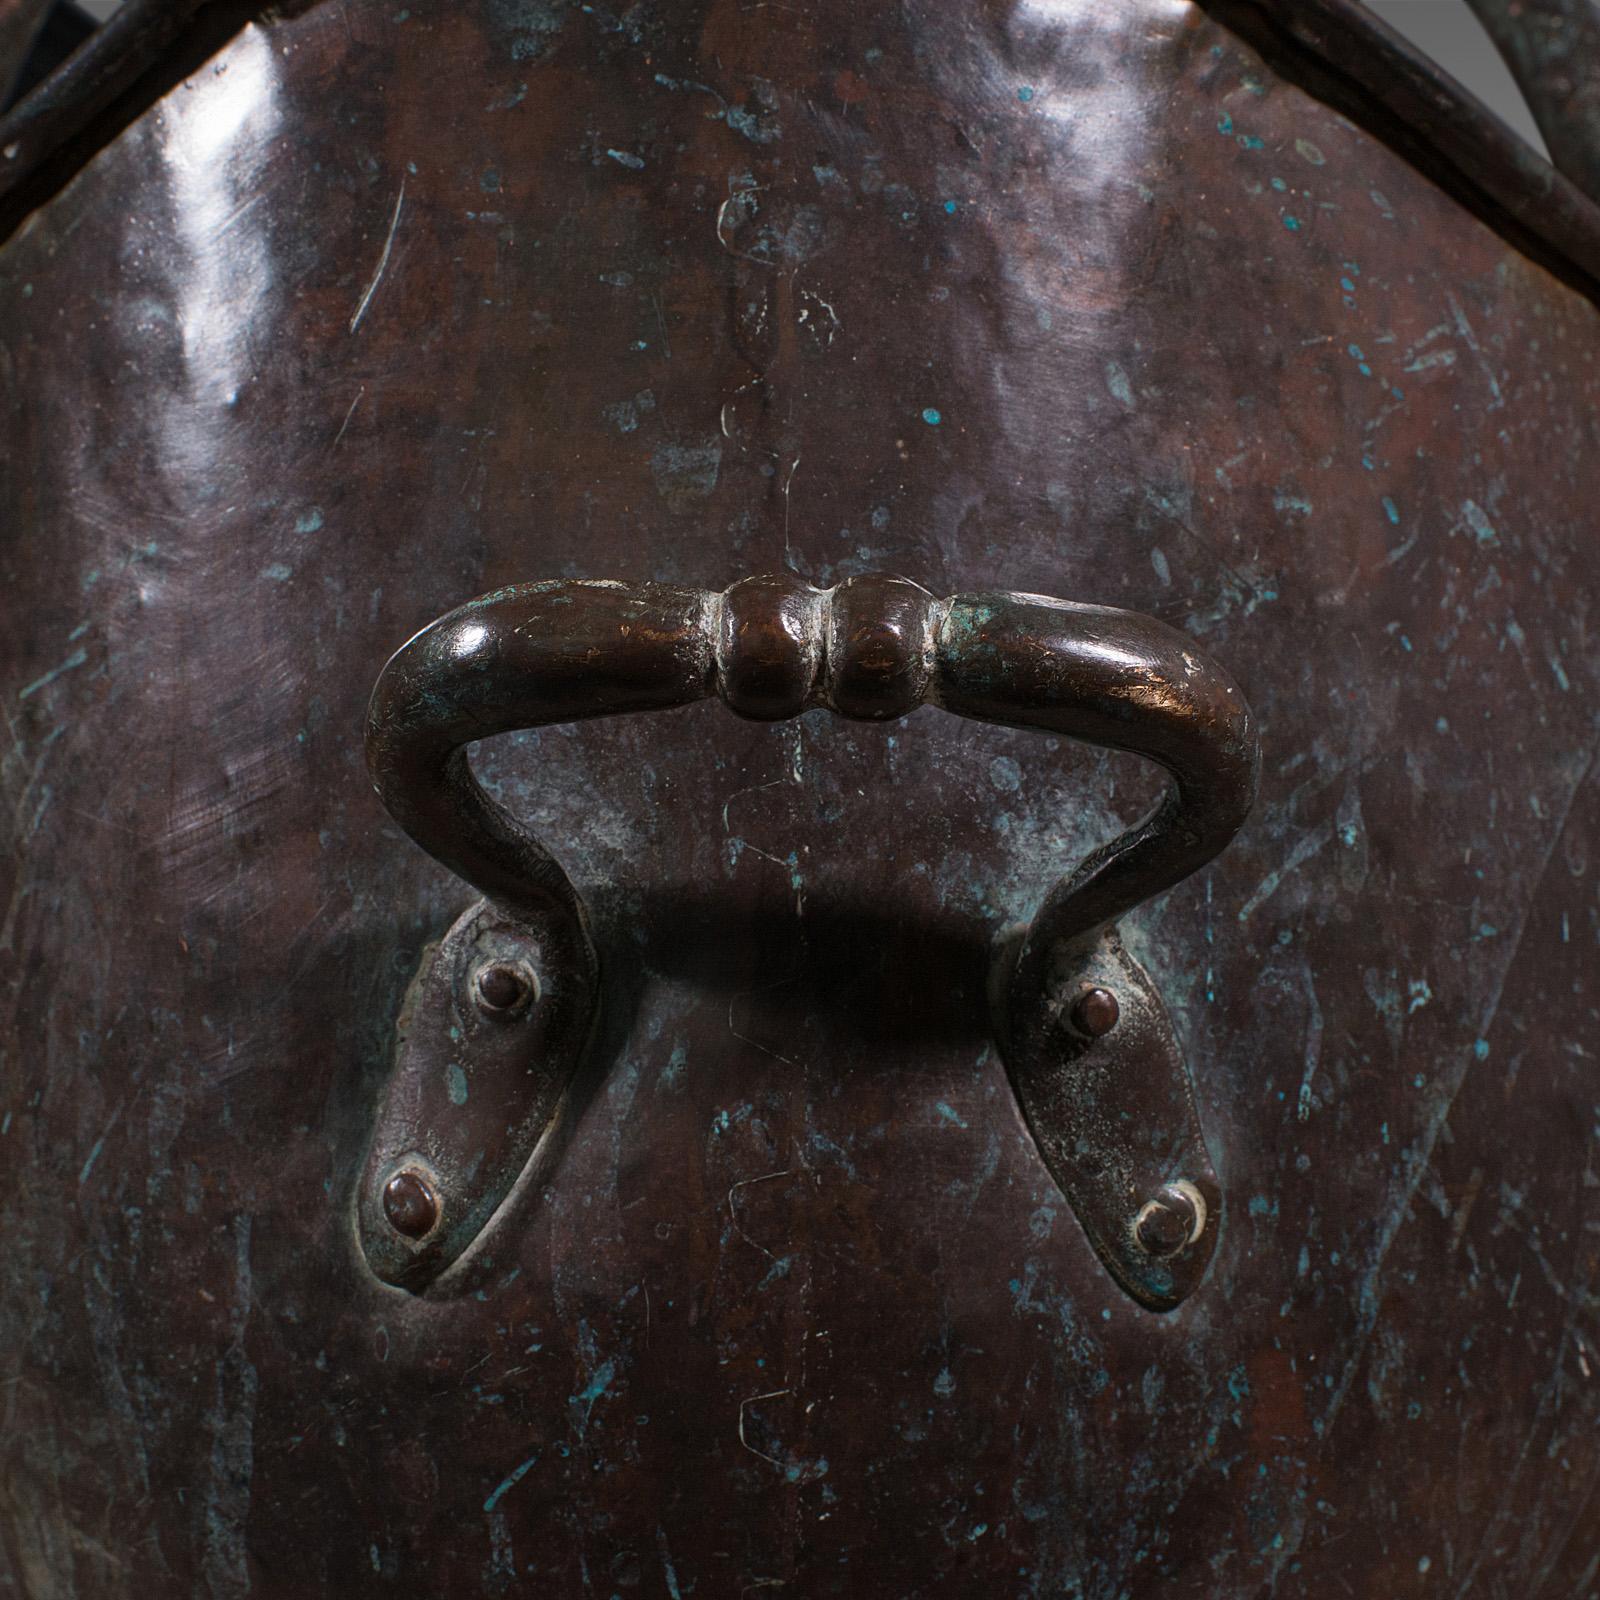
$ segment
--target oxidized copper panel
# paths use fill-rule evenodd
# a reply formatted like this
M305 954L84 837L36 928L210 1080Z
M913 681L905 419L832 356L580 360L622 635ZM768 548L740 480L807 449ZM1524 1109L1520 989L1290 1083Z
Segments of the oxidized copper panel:
M3 794L0 897L0 1592L32 1596L436 1594L1142 1597L1589 1594L1597 1573L1596 843L1597 309L1191 6L1174 3L576 7L538 0L323 4L240 37L124 132L0 251ZM1222 857L1121 924L1174 1019L1229 1209L1207 1280L1165 1316L1122 1295L1075 1224L1014 1104L985 1001L991 941L1086 853L1142 816L1160 786L1139 759L920 711L899 723L740 723L713 706L510 735L480 750L480 773L556 853L588 907L605 977L601 1032L547 1181L502 1221L478 1289L434 1302L377 1283L355 1245L352 1202L407 983L472 892L410 844L371 794L360 747L368 692L391 650L462 600L528 578L598 577L714 589L767 570L826 586L874 570L947 592L1029 590L1149 613L1188 633L1244 686L1265 757L1258 809Z

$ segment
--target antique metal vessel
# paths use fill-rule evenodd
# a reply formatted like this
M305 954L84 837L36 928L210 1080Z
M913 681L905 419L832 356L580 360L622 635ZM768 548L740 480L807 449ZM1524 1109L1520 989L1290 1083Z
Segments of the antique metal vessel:
M366 1595L1119 1597L1600 1596L1600 1100L1595 461L1600 458L1600 18L1581 0L1479 0L1543 122L1560 174L1349 0L915 0L872 6L833 0L318 0L284 7L134 1L0 121L0 706L0 1596ZM0 75L9 79L44 7L0 4Z

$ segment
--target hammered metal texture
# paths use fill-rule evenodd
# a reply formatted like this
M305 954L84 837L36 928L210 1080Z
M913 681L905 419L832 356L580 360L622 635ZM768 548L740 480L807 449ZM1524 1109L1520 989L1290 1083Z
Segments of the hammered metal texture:
M111 145L0 252L0 705L0 1593L31 1596L590 1595L1246 1597L1588 1595L1600 1560L1595 1016L1597 844L1594 474L1600 314L1381 147L1176 0L576 6L548 0L351 0L248 31ZM919 713L898 727L741 724L711 705L486 743L479 766L504 802L562 849L629 1021L569 1147L479 1299L432 1305L373 1283L350 1235L350 1202L405 983L460 907L459 888L387 822L361 770L364 701L389 649L459 599L537 573L707 585L783 566L820 587L870 567L946 592L994 583L1158 614L1227 662L1260 719L1266 763L1258 813L1223 857L1122 926L1173 1016L1230 1207L1207 1284L1170 1317L1126 1302L1062 1210L980 1025L987 944L1092 844L1144 814L1157 781L1136 761Z

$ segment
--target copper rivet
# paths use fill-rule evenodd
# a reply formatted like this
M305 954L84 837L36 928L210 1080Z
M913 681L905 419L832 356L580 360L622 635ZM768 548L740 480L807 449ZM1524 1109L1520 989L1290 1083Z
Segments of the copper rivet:
M383 1205L386 1218L396 1231L410 1238L420 1238L432 1230L439 1218L439 1204L432 1187L417 1172L403 1171L392 1176L383 1191Z
M1134 1226L1138 1243L1148 1254L1158 1257L1171 1256L1195 1240L1204 1229L1204 1201L1189 1183L1181 1182L1164 1186L1141 1210Z
M1120 1015L1120 1008L1116 997L1110 990L1097 986L1084 990L1073 1004L1071 1011L1071 1022L1079 1032L1093 1038L1104 1037L1116 1024Z
M521 1007L530 996L531 990L526 975L515 965L503 962L494 962L481 967L476 976L477 995L484 1008L495 1013L509 1013Z

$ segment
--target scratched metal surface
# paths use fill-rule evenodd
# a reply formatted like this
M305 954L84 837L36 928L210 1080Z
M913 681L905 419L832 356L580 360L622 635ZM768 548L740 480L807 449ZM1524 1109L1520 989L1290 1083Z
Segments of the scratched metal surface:
M0 1593L33 1596L383 1594L1063 1596L1593 1595L1600 1566L1596 940L1596 310L1184 4L639 6L622 15L535 0L323 6L240 38L127 132L0 253L2 837L0 901ZM480 1297L431 1305L379 1287L358 1264L348 1207L404 984L467 895L386 823L360 763L365 695L390 648L460 599L511 580L581 574L715 586L782 563L820 585L870 567L945 591L996 584L1146 610L1187 629L1240 680L1261 718L1267 767L1259 813L1220 861L1123 925L1183 1037L1230 1210L1209 1281L1170 1317L1124 1300L1061 1205L1006 1090L982 995L989 938L1156 792L1139 763L920 712L902 725L742 725L715 707L509 738L482 765L561 857L594 915L608 982L606 1043L554 1177L515 1219Z

